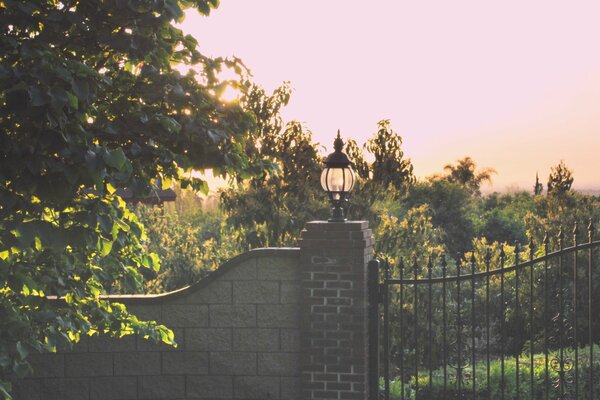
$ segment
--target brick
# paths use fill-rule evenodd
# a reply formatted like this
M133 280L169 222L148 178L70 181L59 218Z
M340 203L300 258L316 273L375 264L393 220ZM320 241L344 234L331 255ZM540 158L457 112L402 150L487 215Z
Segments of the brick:
M33 369L35 378L57 378L64 377L65 367L65 359L63 354L49 353L45 353L41 354L31 354L26 361L29 361Z
M230 376L186 376L187 398L194 399L231 399L233 396L233 378Z
M232 282L228 281L216 280L204 287L195 290L186 297L186 303L191 304L225 304L232 303Z
M247 328L233 328L233 351L274 352L279 351L280 345L279 329Z
M167 305L163 306L163 323L169 327L208 327L208 306L204 305L190 304L181 304L179 305Z
M286 352L300 352L300 330L296 329L281 329L280 333L281 343L281 351Z
M40 386L41 399L46 400L85 400L89 399L89 379L78 379L68 378L66 379L46 379L41 381ZM30 399L22 399L26 400Z
M328 399L338 399L338 392L336 391L316 391L314 392L313 393L315 398Z
M282 377L281 380L281 394L280 396L281 400L299 400L301 392L300 389L300 379L296 378Z
M280 301L281 304L299 304L301 301L301 285L297 282L281 282Z
M256 353L242 352L210 352L210 366L209 370L211 375L255 375L257 362L256 359Z
M336 390L345 391L352 390L352 384L347 382L337 383L339 382L326 382L326 389L329 390Z
M203 375L208 374L209 368L209 352L201 352L185 351L187 352L167 353L162 354L162 374L167 375Z
M258 353L258 375L281 376L297 376L299 373L299 355L296 353Z
M232 348L232 333L231 329L223 328L191 328L185 330L185 347L186 351L194 350L203 351L230 351Z
M234 377L234 398L239 399L278 399L280 396L280 378L276 377L252 376L240 376L238 377Z
M135 340L135 336L131 335L128 335L121 338L115 338L104 335L97 336L89 337L89 352L109 352L130 351L134 351L136 346Z
M296 257L260 257L257 261L257 277L259 280L292 281L298 280L299 266L299 258L295 256Z
M236 265L232 266L230 270L223 274L220 278L221 281L230 280L254 280L257 278L256 269L256 257L248 260L243 261Z
M233 303L254 304L275 304L279 303L279 282L273 281L237 281L233 283Z
M114 371L115 375L125 376L130 375L159 375L161 371L161 354L157 352L129 352L127 353L116 353L114 356Z
M101 377L99 378L90 379L90 400L122 400L137 399L137 377Z
M163 376L144 376L139 378L139 388L138 399L167 399L185 398L185 376Z
M78 353L74 354L65 354L65 371L67 377L83 377L108 376L113 374L113 354L109 353Z
M209 305L210 325L212 327L256 327L256 305L240 304L235 305Z
M257 308L258 312L257 317L257 323L259 327L286 328L295 328L299 326L299 308L295 305L258 305Z

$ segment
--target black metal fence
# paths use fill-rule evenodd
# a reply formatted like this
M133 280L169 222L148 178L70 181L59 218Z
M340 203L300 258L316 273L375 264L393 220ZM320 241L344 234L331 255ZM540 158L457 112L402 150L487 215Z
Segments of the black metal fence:
M371 325L372 396L394 399L600 399L600 363L594 357L599 350L600 335L599 290L600 241L594 239L594 226L590 223L585 236L576 227L568 240L562 230L552 241L547 235L538 247L532 242L524 246L494 246L452 259L443 256L421 260L399 261L395 266L383 261L370 264L372 281L379 279L373 269L378 267L380 283L371 302L373 321ZM382 318L381 330L377 323Z

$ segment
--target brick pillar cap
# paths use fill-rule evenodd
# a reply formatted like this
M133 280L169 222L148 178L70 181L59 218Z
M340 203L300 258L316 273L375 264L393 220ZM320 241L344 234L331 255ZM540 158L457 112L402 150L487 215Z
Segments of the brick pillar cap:
M332 230L363 230L368 229L368 221L352 221L340 222L318 221L311 221L306 224L305 227L307 229Z

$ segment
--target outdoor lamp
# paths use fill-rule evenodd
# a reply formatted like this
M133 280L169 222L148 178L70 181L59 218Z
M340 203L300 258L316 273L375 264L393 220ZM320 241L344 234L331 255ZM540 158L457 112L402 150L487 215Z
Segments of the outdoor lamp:
M332 215L328 222L346 222L345 216L347 211L347 206L349 194L353 187L355 182L354 171L350 168L352 164L345 153L342 152L344 143L341 139L339 129L338 134L334 142L334 147L335 151L329 155L324 162L325 167L321 175L321 185L328 195L331 203Z

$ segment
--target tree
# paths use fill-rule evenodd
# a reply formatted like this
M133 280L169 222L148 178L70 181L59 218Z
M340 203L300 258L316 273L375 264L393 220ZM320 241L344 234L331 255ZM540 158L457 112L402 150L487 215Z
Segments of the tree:
M456 164L448 164L443 168L446 172L444 178L450 182L459 184L468 189L471 193L479 195L481 184L485 182L492 183L492 175L497 172L492 168L485 168L482 170L476 171L476 164L471 157L467 157L456 161Z
M353 140L347 141L346 152L353 163L357 178L357 183L353 191L353 199L351 203L352 217L365 219L376 222L373 207L375 203L388 197L398 200L416 181L411 160L404 157L404 153L402 149L402 138L397 132L393 131L389 120L382 120L378 122L378 129L372 137L361 147ZM374 160L370 163L365 160L370 153Z
M540 183L538 174L536 172L536 179L535 184L533 189L534 195L541 195L543 192L543 184Z
M0 7L0 249L0 393L9 398L10 380L28 373L27 354L32 351L54 351L58 341L75 342L81 335L102 332L117 336L134 333L171 343L174 335L167 328L139 320L122 305L108 302L100 296L114 289L129 291L141 289L143 268L159 268L157 257L143 252L144 229L114 192L116 187L128 187L143 195L153 189L151 183L160 177L165 186L175 180L199 190L207 190L206 182L190 176L191 169L213 168L220 174L256 171L244 151L252 118L235 103L226 104L217 97L228 86L241 86L235 81L220 82L216 75L225 66L243 74L240 61L206 58L197 49L197 41L172 25L184 17L183 8L194 7L206 16L219 0L175 0L153 1L110 0L33 0L29 1L3 0ZM177 64L193 65L185 76L172 67ZM64 298L61 302L50 300L50 295Z
M257 161L268 159L278 167L273 172L255 177L235 188L224 190L221 195L222 206L227 216L227 223L243 231L245 244L251 247L294 245L306 222L326 216L327 209L324 194L320 188L320 175L322 168L322 161L318 154L318 145L313 143L312 134L299 123L294 121L288 123L284 126L280 116L280 109L287 104L290 94L288 85L284 84L269 95L261 88L255 85L250 88L242 100L243 108L254 116L257 122L256 127L252 132L252 141L248 142L246 149L249 159Z
M574 180L572 172L566 165L562 159L555 167L551 167L551 172L549 176L547 186L547 190L548 194L558 194L558 195L566 193L570 191Z

